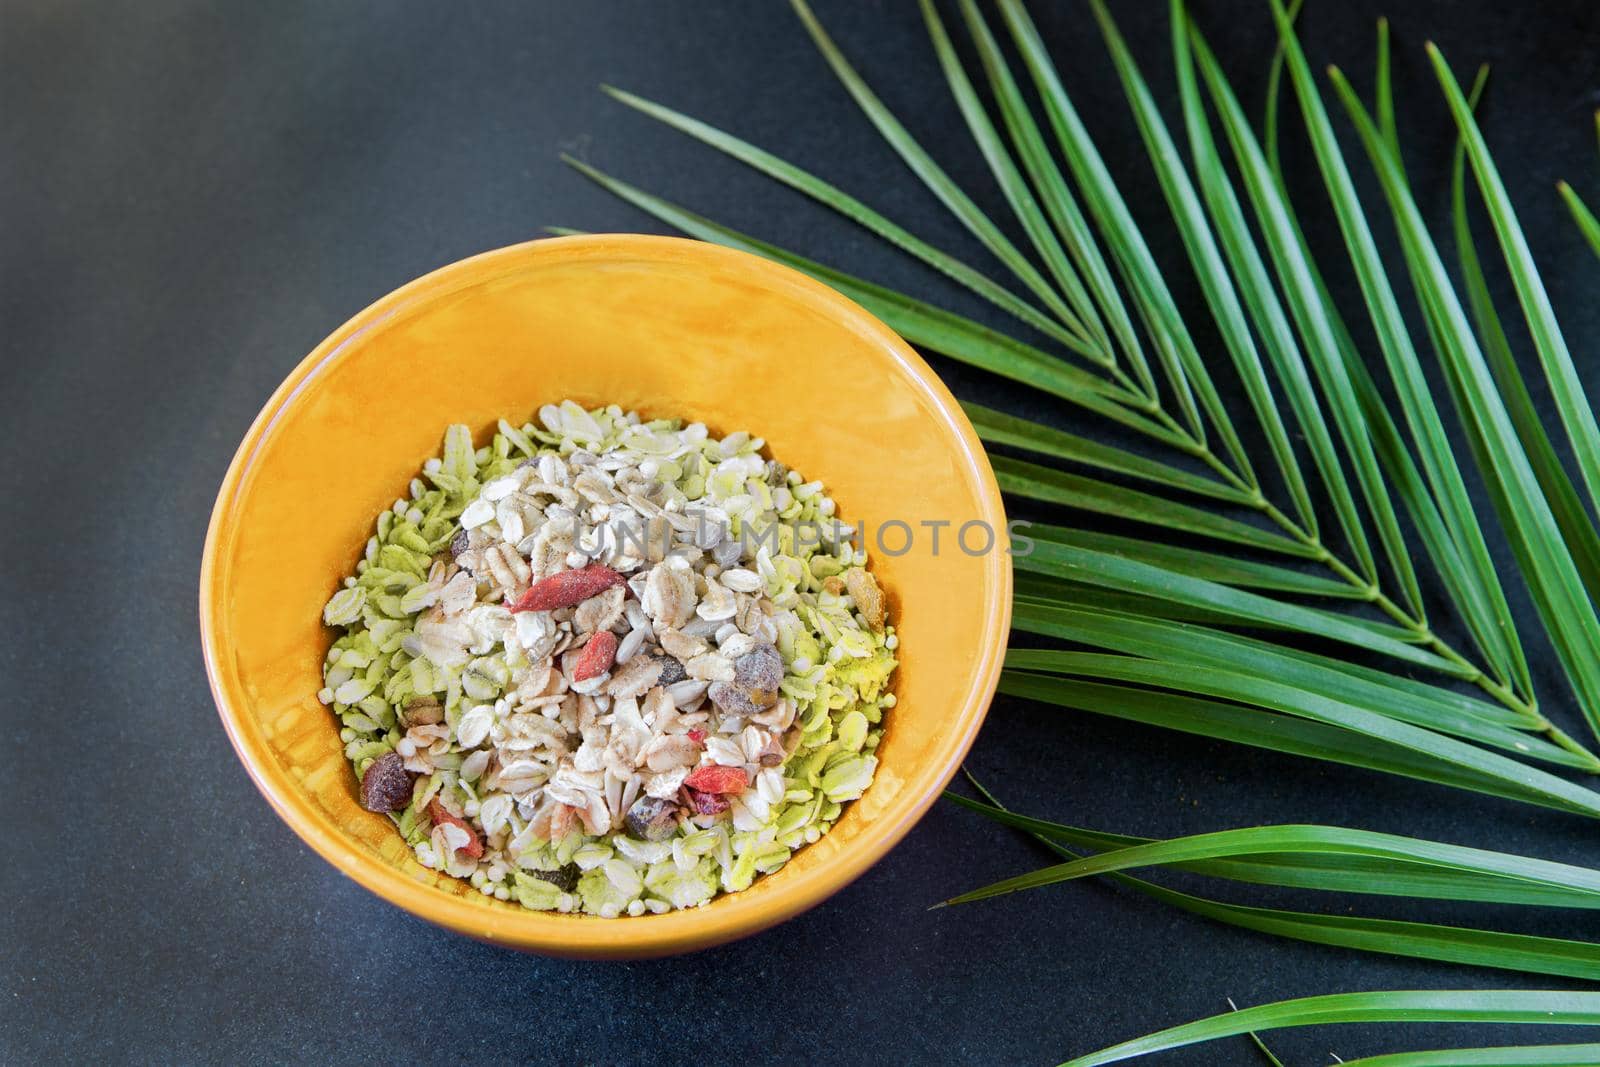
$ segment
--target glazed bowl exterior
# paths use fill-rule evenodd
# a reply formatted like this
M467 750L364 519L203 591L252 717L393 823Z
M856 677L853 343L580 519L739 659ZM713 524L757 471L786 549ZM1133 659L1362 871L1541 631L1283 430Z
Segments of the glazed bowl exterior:
M277 389L244 438L221 486L205 543L199 615L206 663L219 713L240 759L275 811L319 854L366 888L420 917L492 943L561 956L624 959L694 950L753 933L810 908L857 877L908 832L959 768L993 696L1009 627L1011 575L1000 494L978 441L957 403L916 353L864 309L807 277L758 257L704 243L643 235L596 235L536 241L483 254L440 269L377 301L320 344ZM702 908L617 920L534 912L496 900L418 863L387 818L362 810L333 715L316 700L322 660L333 635L319 620L322 606L359 557L376 519L438 449L447 423L466 422L484 444L501 416L520 425L541 405L565 399L705 422L715 434L744 429L765 438L771 455L828 486L845 522L865 521L872 567L887 591L901 655L875 781L826 836L744 892L720 896ZM969 555L952 538L966 522L981 522L1000 535L993 551ZM924 522L949 521L934 553ZM972 528L967 544L981 547L981 527ZM886 552L872 542L882 528Z

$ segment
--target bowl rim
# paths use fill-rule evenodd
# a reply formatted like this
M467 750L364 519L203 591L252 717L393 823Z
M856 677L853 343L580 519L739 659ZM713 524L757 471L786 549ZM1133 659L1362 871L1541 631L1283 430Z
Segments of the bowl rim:
M307 386L344 355L365 331L410 307L525 264L528 259L653 261L728 266L822 313L845 328L869 337L905 374L956 443L959 460L978 489L981 517L997 530L1006 528L999 488L978 438L959 404L925 361L895 332L855 302L801 272L747 252L691 239L642 234L586 234L534 240L491 250L442 266L392 291L351 317L300 361L268 399L238 446L218 491L205 538L199 581L199 623L206 671L218 713L238 758L271 807L307 845L356 883L416 916L484 941L550 955L592 958L637 958L697 950L756 933L811 908L859 877L905 836L952 779L973 741L995 693L1010 626L1012 577L1009 555L995 550L985 556L984 646L967 692L961 696L927 773L910 778L882 817L872 820L829 860L775 892L733 894L716 908L688 909L626 921L487 907L476 899L444 892L351 846L347 831L310 802L270 751L258 721L243 712L249 701L231 662L222 606L230 560L227 554L238 531L234 516L241 486L269 432Z

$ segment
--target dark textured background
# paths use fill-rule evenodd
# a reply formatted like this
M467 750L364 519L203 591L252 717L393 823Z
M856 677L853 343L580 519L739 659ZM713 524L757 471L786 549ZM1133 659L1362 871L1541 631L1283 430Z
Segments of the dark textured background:
M601 97L596 83L616 81L803 161L946 247L983 258L879 142L781 3L126 4L12 0L0 7L0 433L5 437L0 544L6 860L0 864L0 1061L255 1062L465 1060L616 1063L1042 1063L1239 1003L1343 990L1559 983L1271 940L1187 917L1107 885L1079 884L928 914L930 902L1042 862L1031 844L942 804L881 865L826 905L768 934L686 959L614 966L548 961L479 945L409 918L338 875L270 814L231 753L206 692L194 610L201 539L212 498L235 444L280 377L346 317L406 280L456 258L534 236L547 224L609 231L656 228L557 163L566 150L751 232L993 319L938 278L822 210ZM1274 821L1327 821L1594 862L1594 829L1573 817L1000 700L971 761L1017 807L1093 827L1158 836ZM1393 11L1404 131L1422 202L1441 223L1448 134L1420 43L1437 38L1458 67L1490 59L1498 71L1485 119L1584 370L1596 370L1595 269L1551 191L1558 175L1600 197L1590 110L1600 101L1600 23L1593 0L1534 3L1313 3L1305 23L1316 61L1340 61L1367 83L1375 15ZM1003 211L943 89L915 6L823 2L819 13L889 103L987 206ZM1080 4L1035 5L1065 77L1168 263L1179 263L1097 35ZM1273 1040L1288 1063L1315 1064L1395 1045L1542 1038L1533 1030L1296 1031ZM1212 2L1199 8L1216 46L1255 106L1272 37L1263 4ZM1513 922L1528 932L1594 936L1594 920L1463 907L1412 908L1357 900L1374 913ZM1165 5L1148 1L1116 8L1168 103ZM1010 404L1022 394L940 362L959 393ZM1248 1063L1243 1040L1178 1053L1164 1063ZM1292 141L1296 188L1312 189L1299 140ZM1329 251L1334 232L1318 223L1312 239ZM1579 728L1553 688L1555 714Z

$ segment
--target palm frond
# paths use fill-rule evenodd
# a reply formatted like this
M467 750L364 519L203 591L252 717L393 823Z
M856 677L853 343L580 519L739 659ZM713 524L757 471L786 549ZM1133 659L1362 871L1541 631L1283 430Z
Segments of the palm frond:
M1167 840L1128 844L964 893L945 903L965 903L1100 874L1152 866L1172 866L1230 878L1230 868L1208 862L1245 858L1263 861L1252 867L1253 881L1306 888L1385 893L1425 899L1474 899L1505 903L1588 908L1600 907L1600 872L1526 857L1350 829L1320 826L1258 826ZM1058 841L1082 837L1072 828L1020 817L952 794L951 799L999 821ZM1351 866L1329 862L1349 858L1365 861ZM1593 946L1594 960L1600 963L1600 946ZM1293 864L1304 857L1322 863ZM1465 879L1461 887L1452 884L1458 874ZM1287 868L1284 876L1275 876L1278 868ZM1421 867L1427 877L1413 877Z
M1074 332L1082 336L1085 328L1042 275L920 145L856 72L822 27L803 0L792 0L797 14L841 82L882 135L907 165L971 233Z
M1215 1039L1282 1028L1358 1023L1473 1023L1555 1025L1593 1025L1600 1022L1600 993L1553 991L1491 990L1410 990L1336 994L1295 999L1237 1010L1162 1031L1068 1061L1062 1067L1095 1067ZM1433 1058L1434 1064L1578 1064L1594 1061L1574 1058L1579 1050L1600 1047L1593 1045L1527 1047L1511 1050L1451 1050L1456 1059ZM1506 1053L1520 1058L1459 1058L1462 1053ZM1369 1059L1348 1061L1352 1064L1376 1062ZM1389 1067L1398 1061L1390 1056Z
M1239 505L1249 505L1250 495L1236 486L1123 449L1101 443L970 402L964 402L963 407L979 436L987 444L1003 445L1153 483L1173 489Z
M1226 267L1193 184L1179 161L1178 151L1138 69L1103 5L1096 0L1094 7L1141 134L1203 294L1210 307L1241 384L1304 524L1315 522L1310 497L1250 330L1238 293Z
M1135 686L1014 671L1003 672L998 689L1003 694L1287 754L1303 756L1593 817L1598 815L1592 795L1571 801L1523 786L1521 782L1481 773L1392 742L1314 720L1294 718L1259 708L1172 692L1158 692Z
M1503 682L1515 674L1520 682L1527 670L1521 648L1515 645L1515 629L1463 479L1378 250L1306 60L1289 27L1287 16L1279 7L1281 33L1297 98L1357 276L1380 348L1385 357L1414 450L1447 533L1466 572L1460 581L1473 583L1476 598L1459 602L1466 621ZM1386 139L1393 140L1392 100L1386 63L1380 63L1380 100L1389 109Z
M1594 871L1575 867L1568 873L1585 884L1576 888L1567 888L1454 866L1442 871L1436 864L1396 855L1370 856L1339 849L1329 854L1316 850L1274 851L1240 857L1234 854L1220 857L1169 859L1159 865L1172 869L1242 883L1372 895L1594 909L1600 905L1592 886ZM968 779L987 799L987 803L949 792L945 798L997 822L1026 832L1045 844L1063 844L1102 853L1122 853L1122 857L1094 872L1099 874L1128 868L1128 849L1165 844L1157 839L1098 832L1019 815L1001 806L970 774ZM1322 826L1316 830L1335 836L1350 832ZM1410 847L1410 839L1403 839L1400 850ZM1068 854L1070 864L1083 858Z
M1600 733L1600 622L1584 589L1574 561L1519 438L1474 333L1394 156L1342 74L1332 71L1335 86L1368 151L1388 199L1419 301L1478 460L1479 472L1490 485L1503 526L1521 565L1523 576L1584 714ZM1462 123L1470 156L1476 129L1469 116Z
M1387 22L1379 22L1372 111L1335 69L1330 109L1293 27L1300 1L1271 0L1278 33L1259 131L1182 0L1171 0L1171 44L1179 107L1166 117L1103 2L1089 0L1198 299L1189 317L1074 104L1022 0L998 0L995 29L974 0L954 0L960 23L921 0L921 13L947 90L1023 240L1016 244L887 107L803 0L790 0L830 70L901 161L1010 277L1002 284L818 175L713 125L616 88L613 98L822 203L988 302L1027 329L1017 337L713 221L573 159L571 165L621 198L677 230L793 266L852 298L918 347L1062 400L1063 429L969 402L965 407L1013 507L1068 509L1071 525L1034 525L1016 540L1015 629L1045 647L1013 648L999 685L1008 696L1524 803L1560 813L1600 819L1600 793L1563 775L1600 772L1600 760L1546 716L1528 663L1550 645L1581 715L1600 738L1600 539L1591 512L1600 500L1600 429L1475 113L1484 75L1465 94L1435 48L1428 53L1459 137L1449 204L1459 289L1426 225L1401 155ZM1600 902L1600 873L1526 857L1327 826L1263 826L1164 840L1086 830L1013 814L992 801L952 800L1037 838L1062 861L963 895L960 902L1097 875L1191 914L1262 933L1363 951L1586 979L1600 978L1600 945L1500 931L1250 906L1177 891L1129 872L1158 866L1245 886L1593 910ZM1089 1067L1225 1036L1340 1021L1600 1024L1600 994L1485 990L1351 993L1247 1008L1163 1031L1071 1061ZM1318 257L1304 235L1311 210L1283 182L1280 129L1295 111L1343 243L1342 256ZM1495 306L1469 214L1472 187L1513 288L1520 320L1557 410L1547 427L1513 353L1522 336ZM1394 1053L1351 1062L1387 1066L1600 1063L1600 1046L1585 1044ZM1376 209L1363 204L1330 112L1343 112L1377 178L1405 274L1387 269ZM1598 256L1600 222L1565 182L1559 193ZM1519 632L1510 604L1521 589L1543 627ZM1361 300L1341 307L1328 278L1348 270ZM1431 353L1450 403L1437 402L1423 363ZM964 27L978 63L969 71L952 30ZM1495 566L1496 530L1510 549L1516 569ZM1475 509L1467 485L1476 476L1490 505ZM1422 337L1408 325L1406 301L1421 309Z
M1094 832L1018 816L1004 809L983 786L969 775L972 785L990 801L986 804L948 793L950 800L1024 831L1067 862L1049 870L1060 880L1092 872L1178 909L1231 926L1317 944L1431 960L1570 977L1591 977L1600 971L1600 945L1471 928L1240 905L1179 891L1129 875L1123 870L1138 848L1146 857L1171 843ZM1309 851L1265 853L1244 858L1207 858L1170 862L1172 868L1236 882L1346 892L1415 896L1436 899L1511 902L1526 905L1592 908L1595 900L1586 892L1534 884L1469 869L1446 869L1393 855L1382 857ZM1067 845L1098 850L1102 856L1079 857ZM998 884L946 903L956 903L1003 888ZM1334 828L1300 828L1296 831L1320 830L1329 835L1344 833Z
M1600 431L1513 207L1465 96L1439 50L1430 43L1426 49L1455 120L1522 308L1524 318L1591 502L1600 505Z
M912 171L1049 312L1049 316L816 176L712 126L615 89L616 98L823 202L986 297L1085 360L1084 368L926 303L734 231L576 162L587 175L659 218L691 234L786 262L846 292L918 345L1046 391L1203 465L1205 473L975 405L968 410L986 443L1112 476L1113 481L996 453L992 463L1008 495L1145 525L1158 532L1321 565L1329 576L1314 583L1283 578L1291 569L1148 538L1125 538L1107 553L1073 529L1016 562L1025 570L1059 579L1058 595L1114 596L1155 616L1267 632L1285 655L1298 652L1282 640L1330 640L1398 661L1370 682L1382 694L1408 685L1399 664L1473 682L1506 709L1513 722L1464 730L1450 719L1414 720L1415 698L1367 702L1382 723L1363 721L1359 755L1302 743L1306 755L1392 767L1394 751L1371 752L1374 726L1397 728L1432 780L1494 791L1553 803L1486 748L1594 771L1599 762L1537 710L1524 651L1453 451L1307 63L1280 5L1280 56L1308 131L1400 406L1396 420L1364 366L1276 174L1276 136L1264 151L1199 31L1174 2L1173 37L1191 174L1107 11L1092 4L1208 310L1289 499L1287 513L1269 499L1161 273L1019 0L998 5L1066 167L1059 169L1006 58L973 0L960 6L1001 121L995 125L932 2L922 10L944 78L1000 189L1045 268L1035 269L881 102L801 0L794 0L802 21L844 87ZM1492 344L1489 371L1442 271L1427 271L1428 234L1401 226L1413 283L1459 401L1456 406L1553 644L1590 719L1600 707L1600 639L1586 585L1600 563L1600 542L1530 408L1509 354ZM1492 164L1463 123L1464 142L1539 328L1546 367L1563 367L1559 333L1539 312L1537 276L1518 250L1514 218L1496 196ZM1422 613L1422 588L1395 501L1412 523L1425 558L1481 657L1477 662L1449 644ZM1388 162L1390 203L1410 197L1398 163L1385 29L1380 29L1379 110L1368 148ZM1304 694L1256 686L1247 700L1236 685L1215 700L1275 718L1307 716ZM1325 543L1293 439L1300 435L1350 558ZM1183 691L1156 667L1123 665L1114 679L1100 663L1099 682ZM1223 164L1200 90L1203 84L1238 169L1239 189ZM1488 451L1515 443L1522 469L1486 470ZM1594 812L1597 794L1569 785L1556 806ZM1333 593L1351 607L1330 612L1297 601ZM1280 532L1226 515L1223 507L1244 508ZM1166 384L1159 390L1142 356L1154 350ZM1581 431L1581 393L1568 404ZM1179 503L1169 493L1202 497L1202 505ZM1388 566L1382 579L1369 529ZM1389 623L1367 618L1360 606L1373 606Z
M1314 943L1408 957L1568 976L1591 967L1597 945L1431 924L1238 905L1175 890L1108 868L1103 874L1116 883L1184 911L1239 928ZM1590 907L1589 893L1548 887L1455 867L1447 870L1395 856L1376 857L1312 852L1201 859L1170 864L1174 869L1235 882L1372 894L1417 895L1436 899L1500 901L1509 890L1525 905ZM969 772L967 778L987 804L949 793L950 800L1025 832L1069 864L1084 862L1068 845L1109 853L1163 844L1149 839L1101 833L1013 815ZM1462 1058L1432 1053L1400 1053L1433 1057L1416 1061L1421 1064L1587 1064L1578 1051L1600 1049L1594 1045L1577 1046L1528 1046L1487 1050L1448 1050ZM1243 1033L1274 1063L1278 1062L1248 1023ZM1137 1049L1119 1045L1129 1059L1158 1049ZM1554 1048L1556 1059L1537 1058Z

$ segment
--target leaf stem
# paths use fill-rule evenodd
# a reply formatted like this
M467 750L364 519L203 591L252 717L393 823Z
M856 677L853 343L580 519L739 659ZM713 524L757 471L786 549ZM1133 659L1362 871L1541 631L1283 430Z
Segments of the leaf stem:
M1600 758L1544 717L1534 700L1521 696L1503 681L1491 676L1438 635L1425 619L1408 611L1386 595L1376 583L1367 580L1327 548L1319 534L1307 530L1244 480L1206 445L1184 433L1186 450L1234 487L1250 494L1249 504L1294 539L1317 553L1315 558L1341 579L1362 592L1367 601L1417 637L1419 643L1449 661L1473 672L1468 680L1498 702L1527 719L1530 728L1544 735L1553 743L1586 761L1589 773L1600 773ZM1172 418L1162 409L1151 414L1171 429L1181 432Z

